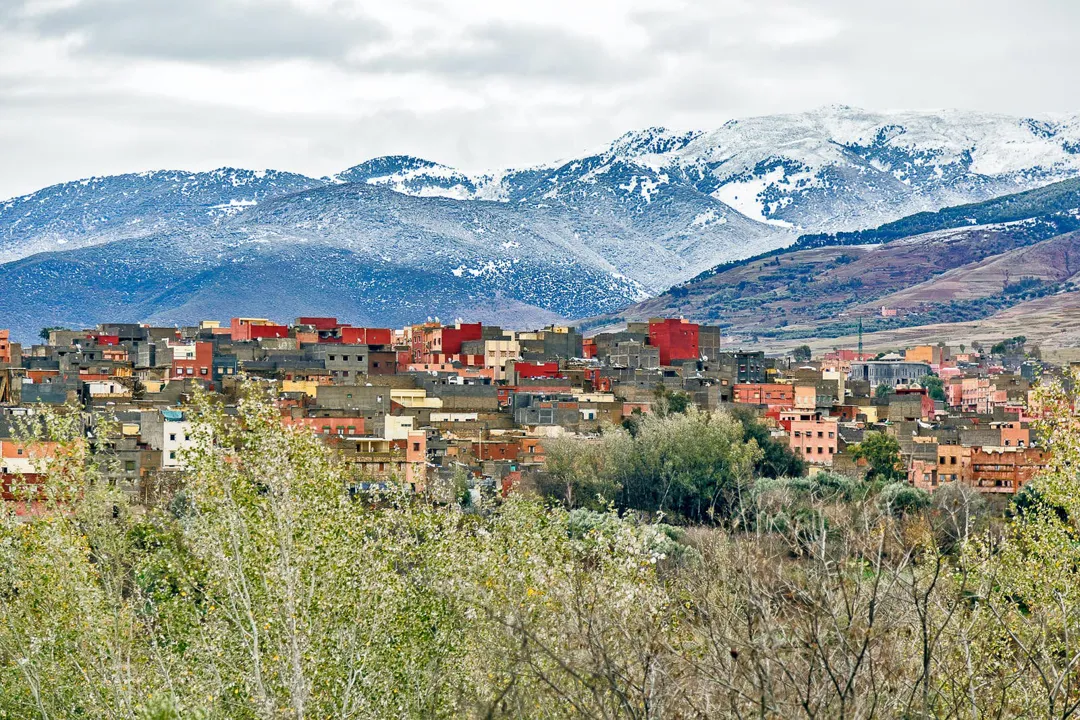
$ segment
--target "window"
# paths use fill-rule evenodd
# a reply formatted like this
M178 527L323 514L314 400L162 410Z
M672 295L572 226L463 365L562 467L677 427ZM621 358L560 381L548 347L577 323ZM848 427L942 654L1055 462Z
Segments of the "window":
M200 374L205 377L208 373L208 370L205 366L200 369Z
M348 362L349 360L349 356L345 355L342 356L342 361L344 362Z
M946 464L946 460L945 456L940 456L939 459L939 464L943 464L942 465Z
M417 452L421 451L420 450L420 443L418 442L414 442L413 445L413 450Z
M169 439L171 442L175 442L177 438L177 436L174 432L169 435Z
M175 460L176 458L176 451L170 451L169 456L170 459Z
M125 461L124 466L126 472L134 472L136 469L136 465L135 461L129 461Z
M337 356L331 355L329 355L328 358L331 361L335 361L336 357Z

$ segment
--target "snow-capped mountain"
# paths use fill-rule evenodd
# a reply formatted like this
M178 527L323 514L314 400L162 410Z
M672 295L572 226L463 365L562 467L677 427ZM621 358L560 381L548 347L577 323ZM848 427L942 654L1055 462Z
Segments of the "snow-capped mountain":
M429 181L423 168L412 168L408 182L395 186L403 192L504 200L510 202L563 202L572 206L589 195L588 188L603 184L601 176L617 168L619 180L604 189L627 200L648 204L659 190L676 185L716 199L749 219L798 232L822 232L871 227L917 212L997 196L1080 174L1080 118L1028 118L960 111L875 113L845 106L829 106L812 112L732 120L714 131L677 133L660 127L629 133L588 156L546 166L463 178L449 192L440 192L437 173Z
M23 328L121 317L187 321L204 314L262 311L273 316L337 310L349 319L391 319L490 313L489 320L593 315L665 289L720 263L789 245L802 233L870 228L916 212L994 197L1080 175L1080 118L1022 118L955 111L878 113L837 106L806 113L733 120L712 131L675 132L658 127L627 133L606 146L568 160L532 167L471 174L409 155L379 157L322 179L282 172L223 169L206 173L162 171L85 180L55 186L0 204L0 326L16 308Z
M320 186L324 183L301 175L271 170L257 171L224 168L209 172L159 171L94 178L52 186L28 195L0 202L0 264L38 252L71 249L102 242L113 237L128 237L181 227L209 225L254 205L263 199Z

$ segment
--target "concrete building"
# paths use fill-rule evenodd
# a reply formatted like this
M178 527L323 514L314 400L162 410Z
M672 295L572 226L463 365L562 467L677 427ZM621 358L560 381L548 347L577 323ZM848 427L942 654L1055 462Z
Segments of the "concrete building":
M881 385L886 385L891 387L911 385L920 381L932 372L930 365L919 362L908 362L901 360L878 360L876 361L852 362L849 376L849 380L867 382L872 390Z

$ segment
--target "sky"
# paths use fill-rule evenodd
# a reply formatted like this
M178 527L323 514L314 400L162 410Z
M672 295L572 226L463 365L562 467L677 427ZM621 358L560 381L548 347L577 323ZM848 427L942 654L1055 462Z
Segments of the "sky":
M271 168L323 176L384 154L411 154L473 171L549 162L606 144L628 130L658 125L679 129L710 129L734 117L803 111L835 102L873 110L956 108L1024 115L1080 112L1080 54L1072 50L1080 21L1080 4L1071 0L654 0L545 0L541 2L454 0L0 0L0 199L83 177L153 169Z

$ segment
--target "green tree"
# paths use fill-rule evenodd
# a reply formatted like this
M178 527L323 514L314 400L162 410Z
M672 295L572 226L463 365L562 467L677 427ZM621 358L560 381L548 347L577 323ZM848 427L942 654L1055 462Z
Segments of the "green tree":
M68 329L60 326L51 326L47 327L43 327L39 332L39 336L44 342L48 342L50 337L50 333L55 330L66 330Z
M614 499L620 487L615 479L615 470L613 460L621 451L621 447L631 440L628 433L608 431L600 440L580 440L569 438L554 438L544 442L545 472L539 476L537 490L542 496L560 501L568 510L581 507L604 511Z
M811 348L808 345L804 344L797 347L793 350L793 358L798 362L805 362L810 360L812 356Z
M892 392L892 387L887 384L883 383L878 385L875 389L875 398L883 399L889 396Z
M769 428L757 418L749 408L736 406L729 411L733 418L739 421L743 428L743 437L745 442L754 441L761 451L759 459L755 462L754 471L755 476L768 478L799 477L806 473L807 464L801 455L790 448L788 444L773 438Z
M924 388L926 388L930 397L934 400L945 402L946 396L944 386L944 382L940 377L929 375L922 378L920 382Z
M896 439L891 436L881 432L868 432L862 441L851 448L850 453L857 460L866 460L869 466L866 477L868 481L888 484L906 479L906 474L901 461L900 445Z
M702 411L691 405L686 413L663 416L648 414L641 419L636 436L613 443L615 480L620 487L616 502L623 508L673 514L684 520L709 523L723 521L737 506L739 496L752 475L754 466L762 454L755 441L745 442L743 425L727 413Z

